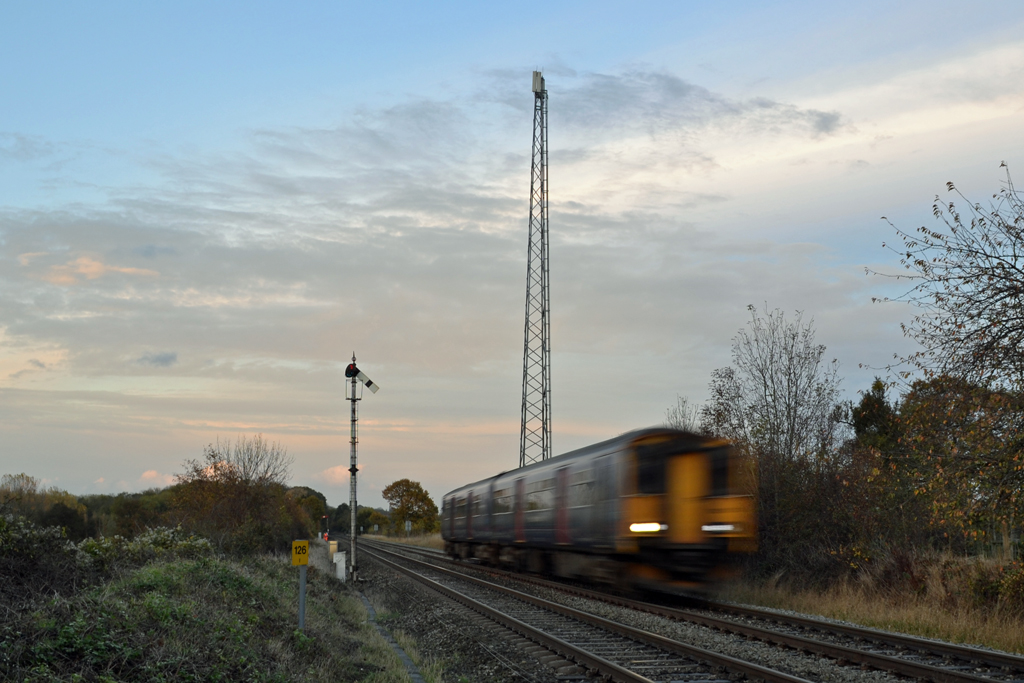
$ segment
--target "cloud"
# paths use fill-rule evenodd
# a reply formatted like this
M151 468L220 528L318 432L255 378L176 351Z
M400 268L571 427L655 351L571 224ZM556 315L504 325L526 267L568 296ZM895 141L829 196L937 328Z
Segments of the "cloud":
M179 355L175 352L162 352L160 353L148 353L137 359L137 363L158 367L169 367L177 363Z
M161 473L156 470L146 470L139 478L139 483L144 486L149 487L164 487L172 485L175 481L174 475ZM100 483L104 480L100 478L96 483Z
M8 375L9 379L18 379L28 374L33 373L39 370L46 370L47 366L41 361L35 358L31 358L26 361L30 367L15 372Z
M109 266L94 258L87 256L81 256L63 265L57 265L51 266L46 274L41 277L46 281L58 285L77 285L81 277L87 280L94 280L110 273L119 273L140 276L155 277L159 275L156 271L138 268Z
M320 472L319 478L330 484L335 485L347 484L350 479L350 473L347 466L337 465Z
M132 249L132 253L151 259L154 259L160 256L167 256L176 254L178 252L172 247L155 245L149 244Z
M6 133L0 132L0 160L8 159L21 162L34 161L54 154L55 148L53 144L38 136L32 136L15 133Z
M31 261L38 257L44 256L48 255L48 252L32 252L18 255L18 260L21 266L26 266L30 265Z
M812 136L835 133L845 122L841 112L810 109L763 97L737 99L712 91L669 72L637 68L615 73L590 72L568 76L549 83L549 91L551 126L574 140L586 140L589 147L621 136L641 133L660 139L677 137L696 144L695 134L712 127L740 128L762 133L787 130L794 134ZM489 73L494 85L493 100L520 111L525 101L521 94L527 73L516 71L493 71ZM479 99L488 99L487 95L480 94Z

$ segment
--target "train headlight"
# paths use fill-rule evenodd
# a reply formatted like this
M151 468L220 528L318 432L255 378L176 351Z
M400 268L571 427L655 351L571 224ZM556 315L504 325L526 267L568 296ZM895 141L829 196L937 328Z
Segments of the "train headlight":
M736 531L737 529L736 525L732 524L706 524L701 527L701 531L708 533L727 533Z
M635 533L650 533L664 531L668 528L667 524L652 522L647 523L634 523L630 525L629 530Z

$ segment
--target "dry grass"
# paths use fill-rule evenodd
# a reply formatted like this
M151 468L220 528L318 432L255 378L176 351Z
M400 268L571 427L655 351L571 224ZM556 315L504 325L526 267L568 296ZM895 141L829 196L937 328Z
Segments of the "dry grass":
M431 657L425 657L420 653L418 645L414 639L403 631L397 629L390 632L396 641L409 656L417 667L421 675L427 683L443 683L444 662Z
M720 598L737 602L791 610L843 620L871 627L959 643L987 646L1002 650L1024 654L1024 621L1019 613L1000 606L973 607L960 601L950 601L947 594L936 596L931 590L897 592L877 590L874 586L853 582L845 582L824 591L801 590L771 581L758 585L747 582L737 582L724 587L720 590Z
M365 535L369 539L387 542L393 542L439 550L443 549L444 543L439 532L434 534L404 537L406 536Z

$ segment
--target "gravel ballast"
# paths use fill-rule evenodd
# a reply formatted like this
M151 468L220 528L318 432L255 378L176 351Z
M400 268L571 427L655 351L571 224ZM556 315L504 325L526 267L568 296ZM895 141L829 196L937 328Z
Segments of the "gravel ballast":
M815 681L843 683L893 683L904 679L876 670L863 670L854 666L843 666L830 659L736 636L698 625L681 622L541 587L488 575L487 580L530 594L658 634L675 640ZM448 620L456 619L455 612L471 616L474 626L470 631L474 637L485 638L486 650L482 652L447 652L452 638L445 638L433 646L421 641L421 653L434 652L438 659L471 662L495 670L494 660L485 664L489 651L501 652L502 656L516 661L523 659L523 653L515 654L516 647L508 641L516 638L514 634L485 620L469 610L453 604L422 586L408 586L403 590L415 592L419 601L429 597L422 610L408 610L426 612L431 604L446 611ZM380 565L375 565L376 576L393 586L399 583L412 584L412 580ZM557 673L542 665L532 673L538 680L557 680ZM477 678L463 673L468 680L523 680L514 675L510 678ZM482 620L488 624L486 637L477 625ZM403 622L402 628L419 640L412 628L405 627ZM460 622L452 621L451 628L458 630ZM402 610L399 597L395 611ZM426 616L432 628L436 625Z
M416 642L421 658L443 662L443 681L493 681L497 683L530 681L544 683L560 681L558 670L540 660L554 655L551 651L531 643L463 606L453 602L407 577L374 561L367 553L360 555L360 589L373 605L378 614L378 619L391 631L402 631ZM548 661L557 663L557 658Z

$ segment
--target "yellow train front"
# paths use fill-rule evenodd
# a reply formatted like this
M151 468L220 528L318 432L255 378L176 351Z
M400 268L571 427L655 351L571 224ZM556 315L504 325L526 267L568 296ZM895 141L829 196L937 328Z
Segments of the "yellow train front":
M496 566L629 587L688 593L700 590L726 574L738 556L756 550L755 480L751 469L726 441L669 429L649 429L628 433L610 440L464 486L443 496L442 529L446 552L455 557L476 558Z

